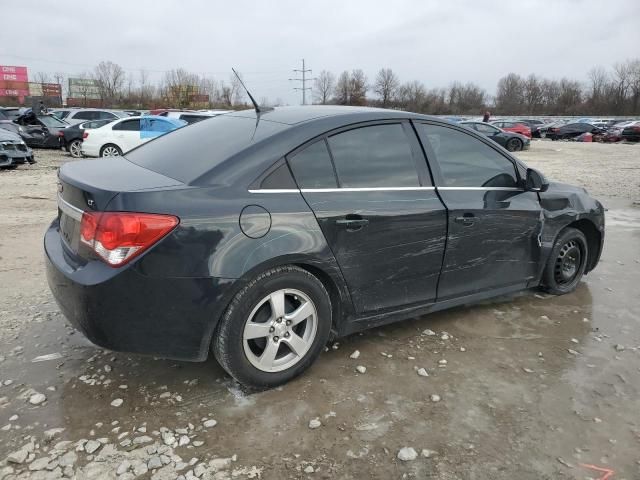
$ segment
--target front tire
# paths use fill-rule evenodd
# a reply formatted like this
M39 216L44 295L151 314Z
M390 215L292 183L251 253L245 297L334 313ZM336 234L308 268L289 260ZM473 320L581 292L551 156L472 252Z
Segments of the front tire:
M212 350L220 365L233 377L244 385L259 388L270 388L287 382L307 369L319 355L329 338L332 321L332 311L330 298L322 282L306 270L295 266L282 266L262 273L236 294L217 326L212 343Z
M587 264L588 256L588 244L585 236L580 230L573 228L566 228L560 232L548 259L543 275L542 284L542 288L546 291L553 294L558 295L569 293L575 290L583 275Z

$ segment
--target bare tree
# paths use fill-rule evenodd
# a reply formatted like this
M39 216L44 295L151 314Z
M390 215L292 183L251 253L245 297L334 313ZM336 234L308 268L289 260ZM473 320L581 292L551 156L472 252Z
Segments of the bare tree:
M334 102L340 105L348 105L350 98L350 76L348 71L343 71L340 75L337 81L334 91Z
M51 78L49 74L45 72L38 72L33 76L33 81L37 83L51 83Z
M524 82L523 89L523 100L526 111L529 114L537 114L541 111L544 97L542 83L541 79L531 73Z
M126 78L124 70L117 64L110 61L102 61L94 68L94 78L98 81L102 97L104 101L110 104L119 100Z
M603 113L608 108L605 96L610 78L608 73L604 68L599 66L591 69L588 73L588 86L587 101L590 111L594 113Z
M393 71L389 68L383 68L377 74L373 90L380 98L383 108L386 108L396 94L399 86L399 80Z
M199 92L199 84L200 80L198 76L181 68L165 72L163 79L163 83L162 94L164 98L170 105L182 108L187 107L191 101L191 97Z
M366 93L368 89L367 81L367 77L361 69L356 69L351 72L349 86L350 84L349 101L349 105L366 105L367 100L366 97Z
M329 103L331 96L335 86L335 76L330 71L322 70L318 76L314 81L314 87L313 92L316 102L325 105Z
M510 73L498 81L496 97L496 107L501 114L517 114L523 112L524 83L523 79L518 75L514 73Z

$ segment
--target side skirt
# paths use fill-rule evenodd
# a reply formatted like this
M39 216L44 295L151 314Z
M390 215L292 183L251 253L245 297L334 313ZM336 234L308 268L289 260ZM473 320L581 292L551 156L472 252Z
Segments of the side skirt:
M535 286L528 282L523 282L513 285L438 302L438 301L387 312L364 316L348 321L344 322L339 332L339 336L344 336L372 328L393 323L400 321L459 306L476 303L484 300L520 291Z

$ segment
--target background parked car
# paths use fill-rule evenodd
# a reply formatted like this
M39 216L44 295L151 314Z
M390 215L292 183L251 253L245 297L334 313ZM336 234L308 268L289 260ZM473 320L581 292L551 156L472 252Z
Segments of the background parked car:
M109 120L111 121L126 117L129 115L123 111L119 111L96 109L56 109L50 113L72 125L81 123L90 120Z
M515 122L523 124L530 128L531 132L531 138L541 138L540 129L544 124L544 121L539 119L520 119Z
M102 120L98 120L88 121L65 128L59 132L59 141L61 146L75 158L82 158L82 144L83 140L88 133L84 130L90 130L104 126L114 121L110 119L106 119Z
M89 132L85 131L82 146L82 155L90 157L103 157L120 156L151 139L181 127L188 123L183 120L150 115L139 117L130 117L112 122L99 128L94 129Z
M497 127L502 129L502 130L520 134L529 138L532 136L531 129L526 125L522 123L511 121L500 120L498 121L491 122L491 124Z
M50 114L44 115L35 115L32 110L28 109L28 110L14 121L23 128L21 135L27 145L31 147L52 148L59 148L59 132L70 125L66 122Z
M621 135L623 140L635 142L640 141L640 120L632 124L625 127L622 131Z
M20 136L5 129L0 129L0 168L7 169L11 169L16 168L19 164L30 163L35 163L33 152L25 143Z
M505 148L509 151L518 151L530 148L530 139L517 133L505 131L489 123L470 121L464 121L459 123L488 137Z
M231 110L218 110L196 111L186 111L166 110L164 111L160 111L157 115L169 118L174 118L178 119L183 120L190 124L195 123L199 121L217 116L223 114L231 112Z
M558 128L554 131L549 132L546 136L554 140L572 139L586 133L590 133L593 135L600 135L605 134L606 130L588 123L569 123Z

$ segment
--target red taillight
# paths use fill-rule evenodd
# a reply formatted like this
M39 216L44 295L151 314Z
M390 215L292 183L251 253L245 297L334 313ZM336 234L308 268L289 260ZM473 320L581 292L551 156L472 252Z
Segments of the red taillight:
M83 139L86 139L89 135L89 133L85 131L83 133Z
M91 249L110 266L118 267L127 263L150 247L174 229L179 222L177 217L170 215L124 212L84 212L81 221L81 241Z

